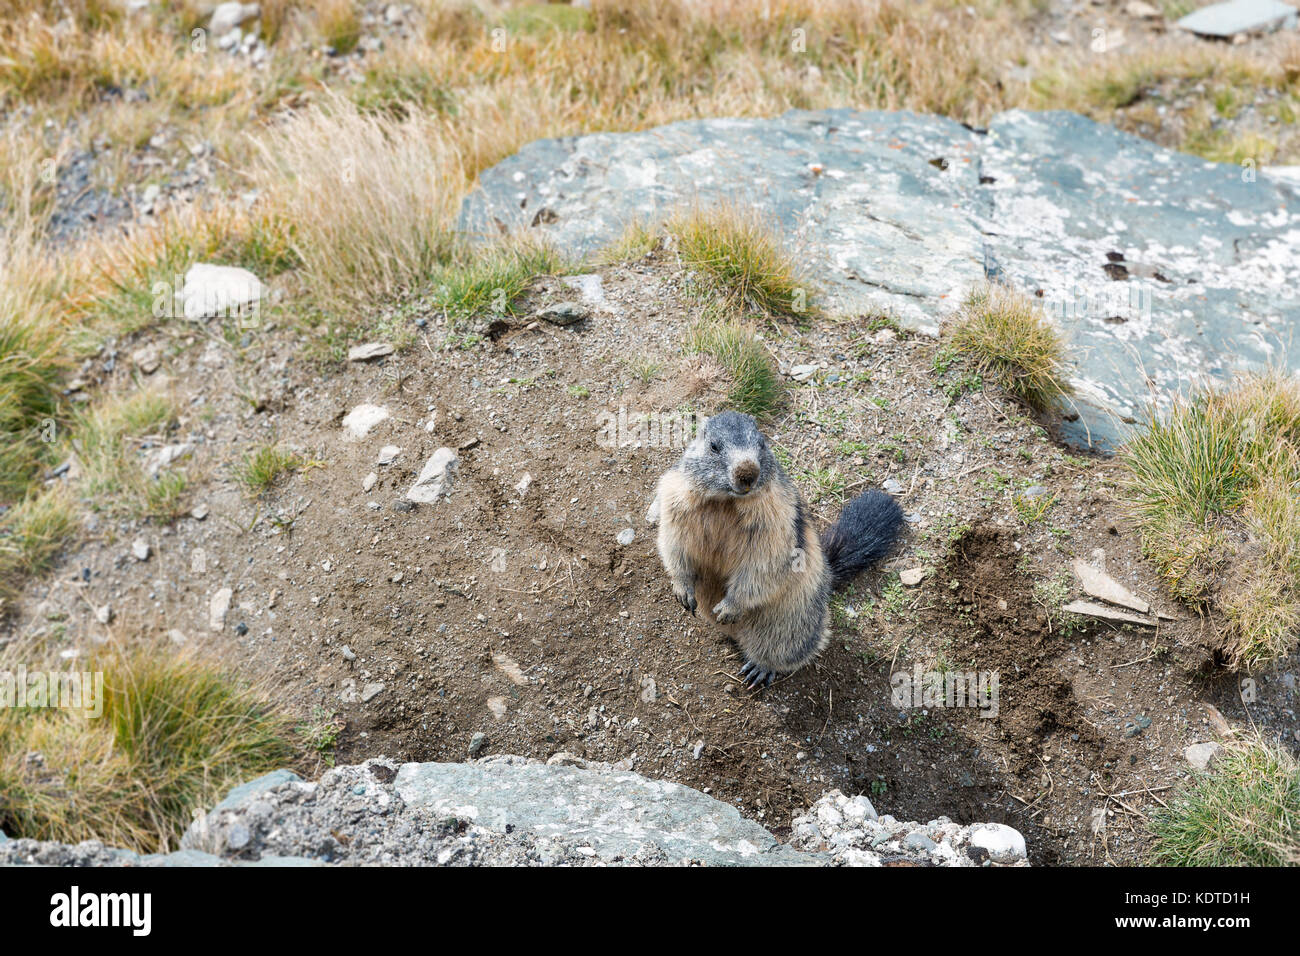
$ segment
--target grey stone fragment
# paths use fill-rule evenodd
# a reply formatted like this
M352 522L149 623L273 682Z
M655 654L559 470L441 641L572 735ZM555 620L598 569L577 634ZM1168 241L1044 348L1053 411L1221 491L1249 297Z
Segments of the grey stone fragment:
M696 859L712 865L800 864L815 861L784 846L758 824L744 819L736 809L697 791L670 782L651 780L630 772L608 772L561 765L486 763L460 764L410 763L401 766L393 786L408 806L464 817L495 831L518 826L542 836L581 838L603 859L633 855L650 843L659 847L672 859Z

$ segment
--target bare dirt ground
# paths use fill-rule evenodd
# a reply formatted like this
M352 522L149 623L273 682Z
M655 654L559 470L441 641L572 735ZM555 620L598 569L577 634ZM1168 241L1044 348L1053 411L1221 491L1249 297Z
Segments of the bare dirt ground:
M680 449L601 443L601 414L718 410L728 388L724 373L681 346L697 310L668 253L600 271L606 304L567 328L529 318L541 300L580 298L556 279L541 279L517 318L493 320L477 341L416 301L399 313L410 347L372 363L323 363L298 331L271 321L245 334L179 322L154 329L105 351L85 373L106 389L165 388L183 412L174 432L152 443L193 441L191 502L201 514L163 527L90 519L80 545L16 607L10 636L81 655L103 641L182 640L268 681L293 713L336 713L343 726L335 759L464 760L479 733L480 752L546 757L562 750L706 790L781 834L796 814L831 787L870 794L879 810L905 819L1001 820L1025 832L1035 864L1138 863L1142 854L1141 818L1187 771L1183 748L1215 737L1209 707L1295 740L1295 657L1256 679L1257 701L1243 705L1237 682L1208 667L1214 624L1167 600L1116 500L1117 464L1070 453L996 389L975 387L935 341L901 335L864 319L767 326L763 336L782 366L821 365L767 428L822 523L834 516L843 497L893 479L910 522L907 540L879 573L866 574L836 607L832 644L815 665L753 694L740 688L737 650L674 603L643 517L656 479ZM1159 628L1082 623L1060 613L1060 603L1082 595L1069 564L1102 548L1108 572L1170 616ZM891 672L922 669L999 671L1001 711L902 708L891 702ZM246 496L231 468L251 447L270 440L298 449L311 463L260 500ZM459 449L460 469L448 499L403 511L394 507L431 453L441 446ZM361 402L385 406L391 415L361 441L346 441L340 419ZM124 358L146 340L163 346L163 368L146 377ZM210 600L224 586L235 593L221 630L210 627ZM919 587L901 585L898 570L924 569ZM137 535L153 549L146 562L130 554ZM387 445L401 448L392 464L376 464ZM115 614L104 626L93 611L108 603Z

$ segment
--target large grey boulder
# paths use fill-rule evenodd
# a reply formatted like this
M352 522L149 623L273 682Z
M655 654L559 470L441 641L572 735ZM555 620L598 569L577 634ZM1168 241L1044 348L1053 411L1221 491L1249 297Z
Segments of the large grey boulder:
M1293 176L1210 162L1168 150L1072 113L1007 111L980 132L940 116L840 110L790 112L778 118L687 121L639 133L593 135L536 141L484 173L461 209L461 230L485 240L519 228L536 230L570 253L587 254L616 238L628 221L657 219L685 206L729 200L761 209L779 225L788 247L824 288L827 306L850 314L887 312L911 328L935 333L971 287L987 277L1005 279L1038 299L1071 339L1080 417L1074 437L1111 447L1131 423L1190 381L1276 360L1300 314L1300 196Z
M816 858L786 848L759 824L744 819L735 808L688 787L624 771L522 761L518 758L489 758L475 763L407 763L400 768L394 785L406 806L466 819L495 832L519 827L540 836L580 841L590 846L602 860L635 856L649 850L660 850L670 862L696 861L711 865L785 865L814 863Z

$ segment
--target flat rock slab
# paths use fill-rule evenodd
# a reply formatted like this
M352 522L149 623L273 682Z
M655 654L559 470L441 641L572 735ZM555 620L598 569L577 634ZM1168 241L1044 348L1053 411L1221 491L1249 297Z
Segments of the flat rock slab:
M1288 177L1179 154L1072 113L1011 111L995 117L987 131L976 131L941 116L841 110L792 111L774 119L719 119L682 122L642 132L539 140L485 172L461 209L460 229L483 240L517 229L535 230L575 256L589 253L616 239L628 222L658 220L678 209L729 201L759 208L777 225L791 253L823 284L827 307L849 314L889 313L907 327L935 333L973 285L987 278L1002 278L1036 298L1069 337L1080 420L1070 426L1070 438L1113 448L1132 423L1190 382L1276 361L1300 312L1300 189ZM1292 350L1291 367L1300 367L1300 351Z
M1205 36L1228 37L1244 33L1268 32L1282 28L1295 28L1297 19L1297 9L1293 6L1274 0L1231 0L1231 2L1217 3L1194 11L1176 22L1177 27Z
M558 765L502 763L407 763L400 768L393 785L406 804L464 817L493 830L518 827L540 835L586 840L602 859L631 856L648 843L662 848L670 859L700 860L711 865L797 865L824 862L817 857L787 848L760 825L742 818L737 809L683 785L647 779L633 772L606 771Z

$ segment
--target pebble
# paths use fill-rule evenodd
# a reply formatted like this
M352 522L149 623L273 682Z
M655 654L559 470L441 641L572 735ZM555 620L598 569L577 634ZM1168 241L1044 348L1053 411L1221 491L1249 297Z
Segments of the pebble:
M132 553L137 560L142 562L147 561L150 556L151 550L149 544L142 538L136 538L132 544Z
M227 586L216 591L210 601L209 612L209 626L211 631L218 632L224 629L225 621L233 596L233 590Z
M343 645L341 651L343 658L348 661L355 661L357 656L350 648L348 645Z
M361 694L361 699L362 703L367 703L372 700L385 690L385 684L381 682L373 682L364 685Z
M1223 753L1224 748L1216 742L1205 742L1191 745L1185 749L1184 754L1189 763L1198 770L1204 771L1209 769L1214 761Z
M618 544L622 546L627 546L631 544L635 537L635 531L629 527L619 532L616 539Z
M469 756L473 757L478 755L483 749L487 742L487 738L485 734L481 732L476 732L472 735L468 750Z

